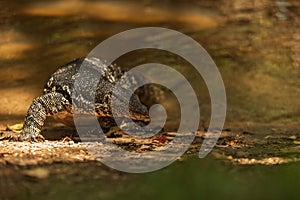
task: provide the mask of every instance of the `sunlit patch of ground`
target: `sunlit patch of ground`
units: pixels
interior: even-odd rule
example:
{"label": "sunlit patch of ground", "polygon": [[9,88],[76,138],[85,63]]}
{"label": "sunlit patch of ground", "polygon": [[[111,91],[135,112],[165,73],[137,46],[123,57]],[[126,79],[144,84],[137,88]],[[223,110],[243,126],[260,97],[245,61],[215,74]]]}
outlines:
{"label": "sunlit patch of ground", "polygon": [[[289,163],[294,162],[299,162],[300,160],[300,158],[287,158],[273,157],[269,157],[271,158],[257,159],[251,158],[253,159],[245,158],[240,158],[232,159],[233,162],[243,165],[254,165],[258,164],[265,165],[273,165]],[[229,159],[231,160],[230,157]]]}
{"label": "sunlit patch of ground", "polygon": [[[295,162],[299,161],[299,155],[300,133],[297,128],[297,124],[282,125],[274,124],[271,127],[267,124],[253,124],[250,126],[245,125],[238,128],[237,127],[223,131],[215,147],[214,147],[211,155],[217,159],[226,160],[239,165],[254,165],[258,164],[265,165],[274,165]],[[81,143],[79,138],[76,133],[75,129],[68,129],[62,126],[52,126],[47,128],[42,132],[46,139],[53,138],[49,141],[36,143],[26,142],[10,142],[6,140],[0,141],[0,147],[1,151],[0,162],[3,166],[8,164],[18,166],[50,164],[57,162],[80,162],[95,161],[97,155],[101,155],[101,158],[109,157],[111,149],[95,139],[95,143],[91,138],[89,143]],[[106,140],[123,149],[139,153],[144,153],[150,151],[158,151],[164,149],[175,137],[177,132],[164,132],[157,136],[145,139],[132,137],[123,133],[122,131],[118,131],[118,135],[123,137],[111,138],[106,138]],[[190,146],[183,156],[177,159],[185,159],[187,155],[197,155],[205,137],[205,132],[199,131],[195,136],[194,142]],[[0,131],[2,139],[11,134],[18,134],[10,132],[3,126]],[[161,151],[161,156],[153,157],[152,160],[163,159],[168,155]],[[183,141],[185,136],[181,134]],[[125,159],[122,155],[119,159]],[[95,155],[94,148],[97,152]]]}

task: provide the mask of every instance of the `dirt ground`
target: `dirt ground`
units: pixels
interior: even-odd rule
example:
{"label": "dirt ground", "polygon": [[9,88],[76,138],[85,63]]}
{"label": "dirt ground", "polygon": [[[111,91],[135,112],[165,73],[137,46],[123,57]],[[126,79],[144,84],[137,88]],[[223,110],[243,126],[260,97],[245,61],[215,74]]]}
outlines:
{"label": "dirt ground", "polygon": [[[211,154],[216,158],[229,161],[236,164],[247,165],[259,164],[270,165],[274,165],[299,161],[300,132],[297,124],[286,126],[272,125],[270,129],[270,124],[253,124],[246,127],[242,127],[231,129],[225,129],[222,133],[218,141]],[[60,126],[48,127],[43,134],[46,138],[46,142],[14,142],[6,140],[0,141],[1,152],[0,161],[0,165],[4,166],[8,165],[24,167],[25,166],[36,166],[57,163],[70,163],[98,161],[94,154],[88,150],[85,143],[80,142],[80,138],[76,135],[74,129]],[[176,132],[164,132],[154,138],[144,139],[133,138],[119,131],[118,135],[123,137],[110,138],[106,138],[106,140],[128,151],[134,151],[140,153],[151,151],[155,151],[167,145],[176,136]],[[205,136],[205,132],[199,130],[195,135],[194,141],[184,155],[178,159],[184,159],[186,155],[197,155]],[[100,153],[104,158],[107,153],[107,149],[103,148],[103,142],[91,142],[89,148],[102,149]],[[8,134],[16,134],[6,129],[0,131],[3,139]]]}

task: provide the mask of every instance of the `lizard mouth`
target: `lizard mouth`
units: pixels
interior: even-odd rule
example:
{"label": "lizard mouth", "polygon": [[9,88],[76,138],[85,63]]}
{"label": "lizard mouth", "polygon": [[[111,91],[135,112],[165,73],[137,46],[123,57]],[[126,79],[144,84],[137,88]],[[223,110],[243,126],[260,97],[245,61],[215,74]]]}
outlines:
{"label": "lizard mouth", "polygon": [[131,114],[130,118],[135,121],[142,121],[148,123],[146,122],[150,122],[150,117],[147,112],[147,114],[136,113],[132,113],[131,111],[130,116]]}
{"label": "lizard mouth", "polygon": [[150,118],[148,110],[146,106],[141,103],[137,95],[133,95],[130,100],[129,104],[130,118],[134,120],[148,122],[150,122]]}

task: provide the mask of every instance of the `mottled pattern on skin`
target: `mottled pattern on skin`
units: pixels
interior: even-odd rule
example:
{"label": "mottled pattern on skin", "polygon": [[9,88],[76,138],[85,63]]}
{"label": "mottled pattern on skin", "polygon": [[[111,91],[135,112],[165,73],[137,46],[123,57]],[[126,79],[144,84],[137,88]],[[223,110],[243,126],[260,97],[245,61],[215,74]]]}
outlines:
{"label": "mottled pattern on skin", "polygon": [[[112,91],[115,82],[123,76],[124,83],[121,84],[125,86],[116,92],[117,99],[122,103],[122,92],[126,92],[126,87],[131,87],[130,84],[143,80],[143,78],[129,77],[123,69],[115,65],[111,65],[107,66],[104,62],[97,58],[79,58],[60,67],[53,73],[45,85],[43,95],[35,99],[31,105],[25,118],[23,132],[18,136],[18,140],[36,141],[43,140],[43,136],[40,134],[47,116],[53,116],[58,119],[67,124],[73,124],[72,113],[72,104],[80,105],[80,107],[85,108],[85,105],[90,105],[89,95],[94,95],[95,98],[95,115],[109,127],[111,125],[106,122],[111,122],[113,127],[114,122],[110,106]],[[129,106],[130,116],[116,116],[127,118],[129,117],[135,121],[147,123],[151,119],[149,119],[147,107],[140,102],[139,97],[134,93],[131,98]],[[85,80],[92,80],[81,83],[86,90],[84,93],[75,97],[72,102],[73,89],[75,80],[79,75],[78,71],[82,63],[88,70],[80,73],[80,76],[84,76]],[[136,92],[136,93],[142,96],[143,100],[150,102],[150,101],[157,98],[153,95],[157,95],[156,88],[146,85]],[[99,81],[96,88],[96,93],[94,94],[94,91],[89,91],[93,82],[93,77],[89,77],[92,71],[94,74],[98,74],[102,77],[96,77]],[[128,109],[121,106],[117,108],[117,115],[118,113],[118,109]]]}

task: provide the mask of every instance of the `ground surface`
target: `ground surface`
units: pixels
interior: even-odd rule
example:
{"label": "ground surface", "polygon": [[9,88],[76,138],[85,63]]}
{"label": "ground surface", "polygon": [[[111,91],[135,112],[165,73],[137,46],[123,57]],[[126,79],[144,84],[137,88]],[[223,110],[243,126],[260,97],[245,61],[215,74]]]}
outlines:
{"label": "ground surface", "polygon": [[[270,129],[269,124],[256,124],[252,126],[230,129],[223,131],[215,147],[212,152],[212,155],[219,159],[223,159],[231,161],[236,164],[244,164],[248,165],[257,164],[273,165],[299,161],[300,141],[300,134],[297,125],[282,126],[274,125]],[[0,159],[1,165],[30,166],[58,163],[70,163],[96,161],[97,159],[93,152],[89,151],[85,143],[80,142],[80,138],[77,136],[72,137],[73,129],[60,126],[53,128],[48,128],[44,134],[47,139],[47,134],[52,134],[52,140],[47,140],[44,142],[11,142],[7,140],[0,141],[1,154]],[[140,153],[159,150],[169,143],[176,136],[176,132],[165,132],[156,137],[148,139],[143,139],[133,138],[119,131],[118,135],[122,135],[122,137],[112,138],[106,138],[106,140],[128,151],[134,151]],[[205,132],[199,131],[190,147],[185,154],[197,154],[205,136]],[[102,142],[90,142],[89,148],[101,149],[100,153],[102,157],[109,156],[108,149],[105,149]],[[12,131],[2,130],[2,139],[7,134],[12,134]],[[57,135],[55,139],[52,133],[55,131]],[[71,135],[67,136],[68,130]],[[163,153],[160,157],[164,157]],[[151,158],[155,160],[159,158]],[[183,157],[177,159],[184,159]],[[121,157],[120,159],[126,159]],[[65,137],[60,136],[65,135]]]}

